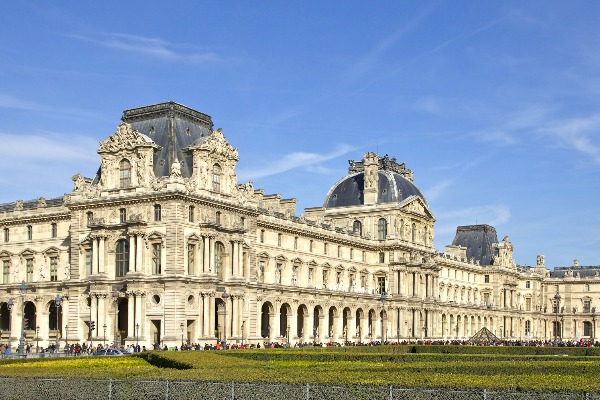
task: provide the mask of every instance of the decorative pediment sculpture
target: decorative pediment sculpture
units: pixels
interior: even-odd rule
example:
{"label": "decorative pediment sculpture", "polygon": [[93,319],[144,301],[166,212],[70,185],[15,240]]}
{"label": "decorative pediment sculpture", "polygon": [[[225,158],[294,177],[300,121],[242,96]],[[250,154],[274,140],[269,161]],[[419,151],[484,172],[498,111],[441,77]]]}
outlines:
{"label": "decorative pediment sculpture", "polygon": [[133,150],[138,147],[158,147],[149,137],[133,129],[130,124],[122,122],[117,128],[117,132],[110,136],[104,141],[100,142],[100,146],[97,153],[107,153],[117,152],[121,150]]}

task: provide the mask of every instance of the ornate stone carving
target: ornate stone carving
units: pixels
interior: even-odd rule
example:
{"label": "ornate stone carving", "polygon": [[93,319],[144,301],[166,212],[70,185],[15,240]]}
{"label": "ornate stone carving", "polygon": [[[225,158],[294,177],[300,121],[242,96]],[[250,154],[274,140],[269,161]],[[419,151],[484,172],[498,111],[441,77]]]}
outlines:
{"label": "ornate stone carving", "polygon": [[122,150],[132,150],[141,146],[150,146],[155,147],[156,145],[146,136],[132,129],[131,125],[123,122],[117,128],[117,132],[110,136],[105,141],[101,142],[97,153],[114,152]]}

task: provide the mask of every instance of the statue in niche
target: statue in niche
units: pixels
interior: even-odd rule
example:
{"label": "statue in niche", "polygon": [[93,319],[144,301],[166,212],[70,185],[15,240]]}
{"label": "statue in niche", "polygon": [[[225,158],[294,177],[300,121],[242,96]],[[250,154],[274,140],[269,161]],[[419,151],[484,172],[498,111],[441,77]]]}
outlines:
{"label": "statue in niche", "polygon": [[181,171],[181,166],[177,158],[176,157],[171,166],[170,177],[179,178],[183,177],[182,176]]}

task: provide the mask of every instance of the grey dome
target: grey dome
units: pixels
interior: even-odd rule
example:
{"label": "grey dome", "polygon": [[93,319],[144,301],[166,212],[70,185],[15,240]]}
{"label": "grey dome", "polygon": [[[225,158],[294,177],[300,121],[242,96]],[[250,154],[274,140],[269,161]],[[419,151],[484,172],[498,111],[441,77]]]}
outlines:
{"label": "grey dome", "polygon": [[[408,179],[395,172],[388,170],[378,170],[378,193],[377,204],[397,202],[399,203],[412,196],[420,197],[427,204],[426,199],[417,187]],[[337,182],[330,190],[324,202],[323,208],[357,206],[364,205],[364,171],[348,175]]]}

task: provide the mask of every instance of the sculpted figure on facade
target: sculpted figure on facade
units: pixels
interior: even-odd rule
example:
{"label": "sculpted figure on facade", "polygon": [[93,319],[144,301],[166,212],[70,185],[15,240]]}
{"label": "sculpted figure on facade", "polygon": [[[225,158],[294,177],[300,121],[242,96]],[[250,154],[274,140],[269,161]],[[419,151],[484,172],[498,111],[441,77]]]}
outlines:
{"label": "sculpted figure on facade", "polygon": [[171,165],[170,176],[172,178],[180,178],[182,177],[181,170],[181,166],[178,159],[176,157],[175,159]]}

